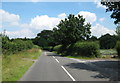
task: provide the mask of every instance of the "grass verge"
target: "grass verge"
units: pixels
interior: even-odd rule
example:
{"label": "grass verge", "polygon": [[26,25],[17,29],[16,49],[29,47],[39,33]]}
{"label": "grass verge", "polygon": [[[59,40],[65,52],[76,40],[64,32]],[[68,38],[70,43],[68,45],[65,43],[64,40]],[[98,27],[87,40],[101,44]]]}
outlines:
{"label": "grass verge", "polygon": [[41,50],[37,48],[35,48],[25,51],[20,52],[12,55],[3,55],[2,58],[2,81],[18,81],[24,74],[34,62],[33,60],[37,59],[41,54]]}
{"label": "grass verge", "polygon": [[0,55],[0,83],[2,80],[2,55]]}

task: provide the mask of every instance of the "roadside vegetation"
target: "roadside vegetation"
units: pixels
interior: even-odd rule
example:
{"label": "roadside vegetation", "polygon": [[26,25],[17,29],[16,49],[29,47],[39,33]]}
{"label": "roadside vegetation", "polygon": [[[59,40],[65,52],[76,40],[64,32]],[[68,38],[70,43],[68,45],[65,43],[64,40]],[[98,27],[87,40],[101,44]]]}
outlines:
{"label": "roadside vegetation", "polygon": [[30,39],[22,38],[12,39],[8,39],[10,38],[4,35],[2,35],[0,36],[2,39],[2,55],[1,53],[0,58],[2,58],[2,81],[16,81],[20,80],[20,79],[30,67],[38,58],[41,54],[42,51],[39,46],[33,44],[31,40]]}
{"label": "roadside vegetation", "polygon": [[118,11],[120,7],[119,3],[113,2],[112,3],[106,2],[100,2],[107,7],[106,11],[112,11],[111,18],[113,18],[115,19],[114,23],[119,25],[116,28],[116,33],[115,35],[105,34],[98,38],[95,36],[91,35],[91,25],[90,23],[86,23],[85,18],[82,17],[84,16],[78,15],[78,16],[71,14],[66,18],[63,20],[61,20],[59,24],[51,30],[44,30],[37,34],[37,37],[33,38],[34,39],[23,38],[9,39],[9,37],[4,34],[0,34],[0,46],[3,46],[1,47],[0,48],[0,63],[2,63],[2,65],[0,65],[0,70],[1,70],[3,70],[1,75],[1,71],[0,72],[0,78],[2,76],[2,81],[16,81],[20,79],[23,75],[36,60],[40,56],[41,52],[41,50],[39,49],[47,50],[60,54],[61,56],[65,56],[70,58],[89,59],[109,58],[111,58],[120,59],[120,24],[119,26],[120,21],[119,17],[120,11]]}
{"label": "roadside vegetation", "polygon": [[0,83],[2,80],[2,55],[0,55]]}
{"label": "roadside vegetation", "polygon": [[116,49],[118,54],[119,59],[120,57],[120,41],[118,41],[116,45]]}
{"label": "roadside vegetation", "polygon": [[43,48],[41,49],[52,51],[62,56],[72,57],[81,58],[99,58],[97,59],[101,58],[118,59],[119,57],[119,52],[120,44],[119,46],[120,36],[120,27],[116,27],[116,35],[111,35],[107,33],[108,34],[102,35],[102,36],[98,38],[95,36],[91,35],[91,30],[90,32],[91,26],[91,24],[89,23],[85,23],[85,18],[82,18],[84,17],[80,15],[76,16],[72,14],[70,14],[65,20],[61,20],[57,27],[54,27],[53,30],[44,30],[37,34],[37,36],[34,40],[33,38],[33,43],[41,47]]}
{"label": "roadside vegetation", "polygon": [[2,60],[2,81],[16,81],[20,79],[30,67],[39,56],[40,56],[41,50],[37,48],[34,48],[24,51],[19,52],[15,54],[7,55],[3,55]]}

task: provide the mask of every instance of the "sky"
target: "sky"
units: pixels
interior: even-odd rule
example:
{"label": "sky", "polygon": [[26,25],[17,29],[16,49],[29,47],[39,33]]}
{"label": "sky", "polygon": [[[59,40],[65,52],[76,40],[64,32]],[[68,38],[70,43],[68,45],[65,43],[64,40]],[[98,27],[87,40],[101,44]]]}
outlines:
{"label": "sky", "polygon": [[37,1],[25,2],[14,2],[16,1],[10,2],[2,2],[2,6],[0,9],[0,16],[2,16],[2,18],[0,18],[0,32],[4,32],[2,31],[6,30],[6,35],[10,37],[11,38],[22,38],[26,37],[28,38],[32,38],[36,37],[38,33],[39,33],[43,30],[48,29],[46,30],[51,30],[58,25],[60,21],[66,19],[69,14],[73,14],[77,16],[79,14],[83,16],[86,20],[86,23],[91,23],[91,34],[95,36],[100,37],[100,36],[108,33],[112,35],[115,34],[115,29],[116,25],[114,23],[114,19],[112,19],[110,18],[111,12],[104,12],[106,11],[106,7],[101,5],[99,1],[95,0],[94,0],[90,2],[67,2],[69,1],[65,2],[40,2],[36,0]]}

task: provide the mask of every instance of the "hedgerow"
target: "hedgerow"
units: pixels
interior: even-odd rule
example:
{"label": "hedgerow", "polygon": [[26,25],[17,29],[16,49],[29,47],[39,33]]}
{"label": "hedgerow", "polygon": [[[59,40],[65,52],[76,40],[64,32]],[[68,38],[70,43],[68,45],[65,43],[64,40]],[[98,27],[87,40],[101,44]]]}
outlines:
{"label": "hedgerow", "polygon": [[99,45],[95,42],[78,42],[74,44],[72,48],[73,49],[73,53],[71,53],[77,56],[81,56],[92,57],[99,57],[100,56],[99,51]]}
{"label": "hedgerow", "polygon": [[57,52],[57,53],[61,53],[60,52],[62,45],[58,45],[54,47],[53,50]]}
{"label": "hedgerow", "polygon": [[14,53],[25,50],[30,49],[34,46],[33,45],[32,41],[28,40],[25,41],[21,40],[16,40],[10,41],[9,38],[5,37],[2,37],[2,53],[5,54],[9,54]]}
{"label": "hedgerow", "polygon": [[100,55],[99,48],[99,44],[96,42],[76,42],[78,43],[67,45],[69,46],[58,45],[54,47],[54,51],[55,51],[60,54],[63,55],[70,56],[68,55],[73,56],[79,56],[92,57],[99,57]]}

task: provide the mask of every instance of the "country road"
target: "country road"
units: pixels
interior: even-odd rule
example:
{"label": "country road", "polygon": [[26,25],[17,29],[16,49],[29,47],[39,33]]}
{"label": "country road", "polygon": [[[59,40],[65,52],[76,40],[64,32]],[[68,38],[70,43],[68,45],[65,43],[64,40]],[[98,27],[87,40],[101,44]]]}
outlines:
{"label": "country road", "polygon": [[42,55],[39,58],[29,69],[20,80],[21,81],[109,81],[111,80],[109,76],[105,76],[107,75],[103,73],[107,71],[104,71],[99,69],[93,65],[92,67],[92,65],[88,63],[87,65],[84,60],[78,61],[76,59],[72,59],[64,57],[59,56],[51,52],[43,51]]}

